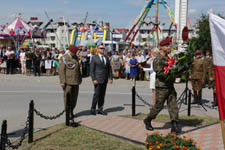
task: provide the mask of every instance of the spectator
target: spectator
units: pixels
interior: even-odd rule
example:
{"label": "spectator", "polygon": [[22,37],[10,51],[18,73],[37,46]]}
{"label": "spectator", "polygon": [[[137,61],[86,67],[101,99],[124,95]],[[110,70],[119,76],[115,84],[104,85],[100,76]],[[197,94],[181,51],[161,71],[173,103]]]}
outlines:
{"label": "spectator", "polygon": [[56,48],[53,56],[53,62],[52,71],[52,75],[56,75],[56,72],[58,72],[59,62],[59,50],[57,49]]}
{"label": "spectator", "polygon": [[119,78],[120,64],[120,57],[118,51],[115,51],[113,57],[112,55],[111,63],[114,75],[115,78]]}
{"label": "spectator", "polygon": [[26,62],[26,75],[29,76],[30,76],[32,64],[32,53],[30,49],[27,49],[26,52],[25,56]]}
{"label": "spectator", "polygon": [[26,74],[26,57],[25,59],[26,55],[24,48],[21,48],[20,51],[20,56],[19,54],[20,58],[21,70],[22,75],[23,74]]}
{"label": "spectator", "polygon": [[149,62],[150,66],[150,89],[152,89],[153,97],[153,104],[154,106],[156,102],[155,91],[155,82],[156,74],[153,68],[153,63],[154,59],[158,56],[159,52],[159,49],[157,48],[153,48],[151,54],[152,52],[152,58],[150,58],[148,62]]}
{"label": "spectator", "polygon": [[52,67],[52,61],[53,63],[52,59],[52,55],[49,49],[47,49],[45,56],[45,64],[46,76],[50,76],[51,71]]}
{"label": "spectator", "polygon": [[88,62],[87,55],[87,51],[86,47],[83,47],[81,53],[80,51],[80,56],[82,68],[82,76],[85,77],[87,76],[87,66]]}
{"label": "spectator", "polygon": [[130,54],[129,52],[125,58],[124,63],[125,61],[125,68],[126,80],[129,80],[130,72],[130,63],[129,63],[131,58],[130,55]]}
{"label": "spectator", "polygon": [[34,54],[33,65],[34,76],[36,76],[38,74],[39,77],[41,74],[41,68],[40,70],[41,62],[41,56],[40,49],[39,48],[35,48]]}
{"label": "spectator", "polygon": [[145,59],[144,60],[144,55],[143,57],[141,50],[140,52],[139,50],[138,55],[136,58],[138,62],[139,66],[138,64],[138,68],[137,72],[138,70],[137,75],[137,80],[140,80],[138,79],[143,80],[144,80],[144,72],[141,66],[141,63],[143,63]]}
{"label": "spectator", "polygon": [[130,74],[131,80],[135,79],[137,75],[137,70],[138,62],[136,58],[135,59],[136,56],[134,52],[132,55],[132,59],[131,57],[129,64],[130,62]]}
{"label": "spectator", "polygon": [[8,73],[13,74],[13,66],[15,53],[12,49],[11,46],[8,46],[8,48],[6,52],[7,60],[7,74],[10,74]]}
{"label": "spectator", "polygon": [[6,74],[6,72],[7,64],[6,66],[7,61],[6,50],[4,46],[0,46],[0,72],[1,72],[3,68],[3,73]]}

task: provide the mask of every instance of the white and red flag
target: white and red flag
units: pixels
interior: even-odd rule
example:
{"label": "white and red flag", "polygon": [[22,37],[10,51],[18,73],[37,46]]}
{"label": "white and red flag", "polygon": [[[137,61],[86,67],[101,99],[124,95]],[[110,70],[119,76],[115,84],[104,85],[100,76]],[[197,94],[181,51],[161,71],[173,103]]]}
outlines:
{"label": "white and red flag", "polygon": [[209,14],[210,24],[211,37],[212,45],[213,56],[214,68],[217,95],[219,112],[220,116],[220,120],[225,120],[225,20],[222,18],[210,12]]}

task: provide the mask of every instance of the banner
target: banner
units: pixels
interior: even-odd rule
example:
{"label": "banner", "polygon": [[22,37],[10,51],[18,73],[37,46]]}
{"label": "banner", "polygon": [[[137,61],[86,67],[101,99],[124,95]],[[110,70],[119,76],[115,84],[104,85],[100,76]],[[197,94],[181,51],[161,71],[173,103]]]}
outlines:
{"label": "banner", "polygon": [[210,24],[211,38],[212,43],[213,59],[215,76],[216,86],[217,95],[218,105],[219,110],[220,120],[225,120],[225,41],[224,43],[225,37],[225,20],[218,16],[211,13],[209,13],[210,20]]}

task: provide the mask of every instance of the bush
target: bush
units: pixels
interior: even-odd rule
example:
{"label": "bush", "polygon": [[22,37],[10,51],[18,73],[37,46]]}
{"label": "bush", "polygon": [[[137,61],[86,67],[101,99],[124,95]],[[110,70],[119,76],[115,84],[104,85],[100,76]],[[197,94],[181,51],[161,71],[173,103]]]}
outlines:
{"label": "bush", "polygon": [[200,150],[201,148],[196,146],[197,142],[196,142],[191,138],[187,139],[184,135],[183,137],[179,137],[175,134],[169,134],[165,136],[161,135],[156,132],[155,132],[152,134],[147,136],[146,143],[145,143],[147,150]]}

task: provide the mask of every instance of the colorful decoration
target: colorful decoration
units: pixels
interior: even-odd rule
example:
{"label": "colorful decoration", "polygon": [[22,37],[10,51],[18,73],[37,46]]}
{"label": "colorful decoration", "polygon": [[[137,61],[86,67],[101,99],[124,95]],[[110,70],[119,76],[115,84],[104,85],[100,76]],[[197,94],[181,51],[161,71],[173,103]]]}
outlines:
{"label": "colorful decoration", "polygon": [[72,31],[70,39],[70,45],[73,45],[78,46],[78,29],[75,25],[74,28]]}
{"label": "colorful decoration", "polygon": [[[159,4],[162,4],[166,10],[169,16],[171,21],[176,28],[176,25],[174,21],[174,14],[170,9],[168,6],[168,2],[167,4],[166,0],[149,0],[145,7],[142,11],[141,13],[137,18],[134,24],[127,35],[125,39],[126,42],[129,38],[129,40],[131,39],[131,45],[134,40],[141,27],[144,22],[145,19],[154,3],[155,1],[156,5],[156,8],[155,21],[153,29],[153,32],[156,32],[156,38],[159,43],[159,34],[160,30],[159,25],[160,22],[158,20],[158,10]],[[132,34],[136,27],[137,27],[136,31],[134,33],[132,39],[131,37],[130,39],[131,32]]]}
{"label": "colorful decoration", "polygon": [[24,41],[28,38],[44,38],[45,35],[43,31],[42,31],[37,27],[33,28],[30,26],[19,17],[17,17],[12,23],[7,26],[1,26],[0,35],[0,36],[4,37],[8,37],[6,38],[13,40],[15,46],[17,50],[23,45]]}

